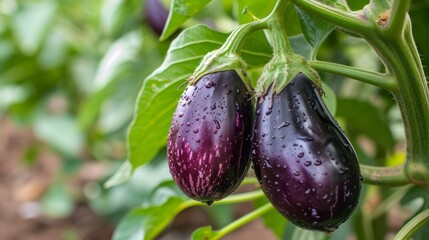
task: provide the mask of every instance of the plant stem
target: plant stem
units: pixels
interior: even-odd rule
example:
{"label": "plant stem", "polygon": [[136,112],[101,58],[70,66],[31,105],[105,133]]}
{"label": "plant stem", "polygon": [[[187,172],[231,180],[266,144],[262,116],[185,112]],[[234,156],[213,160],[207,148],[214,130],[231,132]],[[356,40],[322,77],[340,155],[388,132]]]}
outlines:
{"label": "plant stem", "polygon": [[357,80],[363,82],[382,88],[392,91],[396,91],[398,87],[390,75],[376,72],[369,71],[349,66],[329,62],[319,61],[309,61],[310,65],[317,70],[336,74]]}
{"label": "plant stem", "polygon": [[256,21],[241,25],[232,32],[228,38],[225,43],[221,48],[225,50],[225,52],[229,52],[234,54],[238,54],[241,50],[243,44],[244,44],[245,40],[249,34],[253,32],[259,30],[268,28],[268,24],[272,18],[277,18],[282,16],[286,8],[288,0],[277,0],[276,4],[273,9],[271,13],[266,17],[262,19]]}
{"label": "plant stem", "polygon": [[[264,193],[260,190],[255,190],[257,191],[247,192],[248,193],[235,194],[231,195],[224,199],[219,201],[214,202],[213,205],[222,205],[240,203],[242,202],[254,200],[259,198],[264,197]],[[200,206],[207,206],[205,203],[199,202],[191,199],[186,201],[181,205],[179,212],[189,207]]]}
{"label": "plant stem", "polygon": [[328,21],[337,25],[341,27],[355,32],[360,33],[367,31],[369,26],[371,26],[369,22],[362,18],[358,15],[354,13],[347,12],[330,6],[318,1],[310,0],[289,0],[304,10],[323,18]]}
{"label": "plant stem", "polygon": [[386,26],[385,27],[385,34],[386,36],[390,36],[392,38],[396,38],[400,37],[403,33],[405,26],[406,21],[405,20],[407,15],[407,11],[410,4],[410,0],[394,0],[393,3],[392,10],[390,14],[389,19]]}
{"label": "plant stem", "polygon": [[219,239],[222,237],[235,230],[255,219],[273,209],[273,206],[269,203],[268,203],[249,213],[229,224],[223,228],[219,230],[213,238],[214,239]]}
{"label": "plant stem", "polygon": [[426,79],[422,77],[422,66],[418,56],[414,56],[417,50],[409,50],[415,48],[415,45],[407,43],[403,37],[398,40],[391,40],[385,39],[381,45],[379,41],[371,41],[382,55],[385,57],[396,80],[400,91],[393,93],[397,101],[402,114],[407,142],[407,161],[405,167],[405,172],[409,179],[417,184],[424,185],[428,185],[429,177],[429,163],[428,159],[429,153],[429,90],[427,84]]}
{"label": "plant stem", "polygon": [[[404,23],[398,23],[404,25],[405,29],[401,35],[393,38],[380,29],[377,22],[373,22],[373,29],[378,31],[368,31],[363,37],[373,46],[385,65],[387,70],[394,78],[397,83],[399,91],[392,92],[399,106],[404,124],[407,143],[407,160],[405,164],[405,173],[409,180],[416,184],[425,186],[429,185],[429,114],[429,91],[422,65],[417,49],[412,36],[411,23],[409,18],[405,16]],[[368,11],[367,19],[373,19],[377,18],[376,13],[387,9],[380,8],[373,11]],[[399,1],[394,4],[399,4],[405,8]],[[402,9],[401,11],[406,11],[406,9]],[[403,1],[408,3],[408,0]]]}
{"label": "plant stem", "polygon": [[404,166],[402,165],[394,167],[379,167],[371,166],[360,164],[361,175],[363,176],[363,180],[365,183],[377,185],[388,186],[401,186],[406,185],[410,183],[404,171]]}
{"label": "plant stem", "polygon": [[398,240],[409,239],[422,227],[429,222],[429,209],[427,209],[420,213],[411,220],[403,227],[402,228],[395,237],[394,240]]}
{"label": "plant stem", "polygon": [[228,197],[220,201],[213,203],[216,205],[221,205],[238,203],[254,200],[265,196],[261,189],[256,191],[254,191],[246,193],[231,195]]}
{"label": "plant stem", "polygon": [[[410,181],[416,184],[428,187],[429,181],[429,91],[422,65],[417,49],[412,37],[410,17],[403,18],[405,22],[399,24],[406,26],[402,35],[393,38],[381,29],[379,22],[379,14],[387,11],[390,6],[387,1],[371,1],[360,14],[365,14],[358,22],[352,17],[347,14],[338,14],[339,11],[312,0],[308,1],[300,0],[291,0],[293,3],[314,14],[349,31],[357,33],[367,40],[374,48],[383,62],[387,70],[387,74],[391,75],[397,86],[397,91],[391,90],[399,106],[404,124],[407,143],[407,160],[405,166],[405,174]],[[394,12],[399,12],[399,20],[404,13],[400,11],[406,11],[405,6],[409,0],[399,1],[395,1]],[[381,184],[379,179],[374,179],[374,183]],[[399,182],[402,184],[404,179],[401,177]],[[399,22],[393,16],[393,22]]]}
{"label": "plant stem", "polygon": [[291,46],[283,26],[283,16],[287,1],[279,0],[278,5],[275,9],[278,9],[272,13],[268,25],[270,29],[269,35],[271,34],[272,41],[273,47],[273,55],[277,57],[283,58],[285,61],[286,56],[294,54]]}

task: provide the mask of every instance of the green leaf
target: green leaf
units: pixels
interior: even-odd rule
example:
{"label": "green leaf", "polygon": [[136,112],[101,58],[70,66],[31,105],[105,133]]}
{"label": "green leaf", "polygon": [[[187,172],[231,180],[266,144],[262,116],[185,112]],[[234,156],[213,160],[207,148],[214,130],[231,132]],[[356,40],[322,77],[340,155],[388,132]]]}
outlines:
{"label": "green leaf", "polygon": [[[255,20],[252,16],[255,16],[260,19],[265,17],[269,15],[275,5],[276,1],[258,1],[238,0],[238,7],[236,8],[238,19],[240,24],[251,22]],[[297,35],[301,33],[298,16],[296,12],[293,4],[287,4],[284,15],[284,23],[286,32],[288,36],[292,36]],[[246,14],[242,14],[244,8],[248,9]]]}
{"label": "green leaf", "polygon": [[310,60],[312,52],[312,48],[310,44],[308,43],[303,34],[299,34],[299,35],[291,37],[289,37],[289,40],[293,49],[294,52],[302,56],[307,60]]}
{"label": "green leaf", "polygon": [[[427,44],[429,41],[429,34],[427,34],[427,24],[429,20],[429,15],[427,14],[429,10],[429,4],[427,4],[427,0],[413,0],[411,4],[409,13],[411,18],[412,24],[413,36],[419,52],[423,66],[429,66],[429,45]],[[423,68],[425,73],[427,77],[429,74],[429,68],[425,67]]]}
{"label": "green leaf", "polygon": [[285,11],[283,20],[287,36],[291,37],[302,33],[302,31],[300,25],[300,21],[296,10],[293,4],[288,4]]}
{"label": "green leaf", "polygon": [[323,41],[332,31],[336,26],[323,20],[319,18],[313,16],[306,13],[300,8],[296,7],[297,12],[300,20],[301,26],[302,31],[306,39],[312,48],[311,59],[316,59],[316,56],[318,48]]}
{"label": "green leaf", "polygon": [[99,17],[100,30],[105,34],[109,36],[116,36],[128,30],[133,25],[138,24],[141,17],[141,13],[143,6],[144,1],[138,0],[104,0],[100,8],[100,12]]}
{"label": "green leaf", "polygon": [[123,183],[127,181],[131,178],[132,174],[132,167],[130,163],[131,162],[125,161],[115,173],[115,174],[106,181],[104,185],[105,188],[109,188]]}
{"label": "green leaf", "polygon": [[65,63],[67,56],[68,44],[61,34],[61,28],[54,28],[47,37],[39,54],[38,55],[38,61],[42,69],[53,69],[60,66]]}
{"label": "green leaf", "polygon": [[183,208],[183,203],[186,201],[181,198],[177,197],[172,197],[160,205],[143,208],[136,208],[126,215],[121,221],[115,230],[112,240],[121,240],[125,239],[130,240],[153,239],[164,230],[164,229]]}
{"label": "green leaf", "polygon": [[[149,76],[145,80],[138,98],[134,120],[131,124],[128,137],[129,159],[134,169],[139,166],[149,161],[166,142],[170,123],[179,98],[183,90],[179,88],[192,73],[206,53],[214,50],[220,47],[226,39],[228,35],[223,33],[217,32],[203,25],[199,25],[185,30],[173,41],[168,51],[167,55],[163,64]],[[272,54],[266,52],[269,47],[267,42],[260,39],[260,35],[252,35],[252,41],[248,41],[244,44],[243,53],[244,60],[248,62],[249,67],[258,66],[268,62]]]}
{"label": "green leaf", "polygon": [[[242,0],[238,0],[237,14],[238,16],[239,23],[241,24],[254,21],[254,19],[252,15],[256,16],[258,18],[262,18],[267,16],[272,10],[276,2],[277,1],[254,1]],[[247,8],[247,13],[243,13],[243,9]]]}
{"label": "green leaf", "polygon": [[216,235],[214,231],[213,232],[211,226],[206,226],[197,229],[193,232],[191,236],[191,240],[213,240],[215,236]]}
{"label": "green leaf", "polygon": [[29,94],[27,90],[21,85],[5,84],[1,84],[0,87],[0,115],[1,115],[12,105],[23,101],[27,98]]}
{"label": "green leaf", "polygon": [[34,130],[37,136],[38,137],[48,143],[57,150],[64,154],[71,156],[75,156],[80,153],[81,150],[84,145],[84,139],[83,132],[79,128],[76,121],[73,116],[67,115],[50,115],[45,112],[40,112],[34,121]]}
{"label": "green leaf", "polygon": [[388,150],[392,149],[394,145],[394,140],[391,132],[389,128],[386,120],[380,112],[376,107],[370,103],[354,99],[348,99],[342,98],[338,100],[337,111],[337,115],[345,118],[347,122],[348,127],[354,129],[358,132],[362,133],[374,140],[378,145]]}
{"label": "green leaf", "polygon": [[56,10],[57,7],[55,1],[40,1],[36,3],[26,4],[16,12],[13,18],[13,26],[12,28],[21,50],[24,54],[31,55],[35,53],[39,48],[47,33],[50,26],[52,25]]}
{"label": "green leaf", "polygon": [[160,39],[165,41],[169,37],[186,21],[191,18],[203,8],[207,4],[212,0],[186,1],[188,0],[173,0],[170,10],[169,16]]}
{"label": "green leaf", "polygon": [[[138,30],[127,34],[116,41],[110,46],[106,54],[101,60],[96,73],[92,88],[92,92],[89,98],[82,105],[79,115],[79,125],[87,129],[95,120],[100,112],[100,110],[107,99],[114,93],[124,88],[125,87],[120,88],[117,86],[128,78],[137,78],[136,69],[133,69],[132,62],[136,60],[143,41],[141,33]],[[132,79],[134,83],[136,79]]]}
{"label": "green leaf", "polygon": [[[348,0],[347,3],[351,10],[355,11],[360,10],[366,5],[368,4],[368,1],[366,0]],[[414,0],[413,3],[415,2]],[[422,0],[424,1],[426,0]]]}
{"label": "green leaf", "polygon": [[123,64],[130,61],[134,60],[137,56],[138,52],[141,47],[143,42],[142,35],[139,31],[134,31],[125,35],[113,43],[109,48],[106,54],[101,60],[97,70],[94,82],[94,89],[97,90],[102,88],[108,84],[112,79],[120,73],[120,69]]}

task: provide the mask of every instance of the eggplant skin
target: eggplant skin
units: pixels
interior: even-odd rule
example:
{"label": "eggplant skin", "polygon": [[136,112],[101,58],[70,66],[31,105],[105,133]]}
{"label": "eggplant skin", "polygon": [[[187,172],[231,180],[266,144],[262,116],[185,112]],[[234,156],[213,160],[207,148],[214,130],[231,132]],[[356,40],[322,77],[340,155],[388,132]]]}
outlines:
{"label": "eggplant skin", "polygon": [[250,164],[249,156],[250,152],[252,125],[252,107],[249,94],[243,82],[234,70],[230,70],[204,75],[195,85],[187,87],[181,97],[173,117],[169,133],[167,149],[169,168],[175,182],[186,195],[195,200],[210,204],[227,196],[237,188],[246,174]]}
{"label": "eggplant skin", "polygon": [[160,1],[161,0],[146,0],[145,5],[145,10],[144,12],[145,16],[145,20],[153,31],[154,32],[159,35],[163,34],[162,33],[168,17],[168,10],[164,7]]}
{"label": "eggplant skin", "polygon": [[255,173],[265,194],[276,209],[295,225],[307,229],[328,232],[332,232],[351,215],[359,200],[362,179],[357,158],[352,146],[324,105],[317,90],[311,81],[304,74],[298,74],[288,86],[278,95],[269,91],[267,95],[258,99],[253,130],[251,158],[254,166]]}

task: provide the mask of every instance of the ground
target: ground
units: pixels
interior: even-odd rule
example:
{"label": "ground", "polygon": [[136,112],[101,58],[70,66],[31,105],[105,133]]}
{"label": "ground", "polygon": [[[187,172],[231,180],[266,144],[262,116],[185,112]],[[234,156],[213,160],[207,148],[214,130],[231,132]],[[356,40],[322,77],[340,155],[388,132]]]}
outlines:
{"label": "ground", "polygon": [[[41,198],[55,179],[61,165],[61,159],[33,135],[30,129],[14,123],[6,117],[2,117],[0,121],[0,240],[55,240],[60,239],[73,240],[77,239],[90,240],[111,239],[114,230],[115,224],[94,213],[82,197],[78,199],[73,213],[68,217],[60,219],[44,216],[41,211]],[[163,240],[175,240],[188,239],[192,231],[199,227],[211,224],[207,212],[200,208],[190,208],[179,214],[168,228],[158,239]],[[246,240],[259,239],[272,240],[276,239],[271,232],[264,227],[261,220],[256,220],[225,237],[224,240]],[[83,187],[86,182],[96,180],[105,174],[103,163],[94,161],[87,161],[75,176],[66,183],[76,189]],[[28,148],[35,145],[41,145],[42,150],[33,164],[26,164],[23,160]],[[237,217],[245,214],[254,207],[250,204],[244,204],[234,208],[234,212]]]}

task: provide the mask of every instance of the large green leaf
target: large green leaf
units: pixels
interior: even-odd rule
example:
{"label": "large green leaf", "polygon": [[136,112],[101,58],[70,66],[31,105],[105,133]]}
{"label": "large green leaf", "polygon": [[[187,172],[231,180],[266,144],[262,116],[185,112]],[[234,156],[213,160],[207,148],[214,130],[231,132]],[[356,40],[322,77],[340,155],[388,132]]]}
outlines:
{"label": "large green leaf", "polygon": [[185,22],[192,17],[197,13],[207,4],[212,0],[186,1],[188,0],[173,0],[170,10],[169,16],[161,36],[161,40],[165,40],[170,36]]}
{"label": "large green leaf", "polygon": [[182,204],[186,201],[179,197],[171,197],[162,204],[154,206],[153,205],[145,208],[136,208],[126,215],[121,221],[115,230],[112,240],[121,240],[125,239],[130,240],[140,240],[142,239],[147,240],[154,239],[157,235],[163,231],[163,230],[183,208]]}
{"label": "large green leaf", "polygon": [[378,145],[388,150],[392,149],[394,145],[394,139],[391,132],[389,128],[386,120],[376,107],[370,103],[354,99],[347,99],[343,98],[338,101],[337,108],[337,115],[345,118],[347,122],[347,127],[354,129],[358,132],[362,133],[374,140]]}
{"label": "large green leaf", "polygon": [[300,8],[296,7],[300,21],[302,31],[306,39],[311,46],[312,50],[311,59],[315,59],[317,52],[318,48],[323,41],[332,31],[336,26],[323,20],[319,18],[309,15]]}
{"label": "large green leaf", "polygon": [[[134,119],[130,127],[128,138],[128,155],[134,169],[150,160],[157,152],[159,148],[165,145],[170,122],[178,100],[183,90],[179,88],[192,73],[206,53],[220,47],[229,35],[212,30],[205,26],[200,25],[185,30],[172,42],[165,60],[163,64],[149,76],[147,77],[141,90],[137,102],[136,110]],[[243,50],[243,57],[250,67],[264,65],[271,57],[270,48],[267,42],[261,39],[257,39],[263,35],[253,35],[252,40],[246,41]]]}
{"label": "large green leaf", "polygon": [[136,30],[125,35],[113,43],[105,55],[101,60],[96,73],[92,88],[92,93],[88,99],[84,102],[79,115],[79,122],[82,127],[86,128],[90,126],[98,115],[101,107],[104,102],[115,90],[118,84],[117,82],[132,75],[132,77],[136,77],[134,72],[130,63],[135,60],[141,47],[143,41],[141,33]]}

